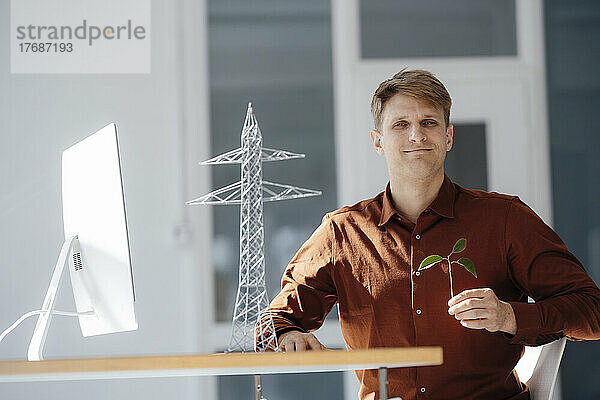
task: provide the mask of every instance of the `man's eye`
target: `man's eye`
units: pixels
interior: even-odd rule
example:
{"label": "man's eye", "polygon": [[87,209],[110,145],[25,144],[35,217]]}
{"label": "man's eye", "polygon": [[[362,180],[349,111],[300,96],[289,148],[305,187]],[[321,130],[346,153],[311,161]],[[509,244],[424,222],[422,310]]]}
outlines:
{"label": "man's eye", "polygon": [[407,126],[407,123],[405,122],[396,122],[394,125],[394,127],[403,127]]}
{"label": "man's eye", "polygon": [[423,124],[426,125],[435,125],[437,124],[436,121],[424,121]]}

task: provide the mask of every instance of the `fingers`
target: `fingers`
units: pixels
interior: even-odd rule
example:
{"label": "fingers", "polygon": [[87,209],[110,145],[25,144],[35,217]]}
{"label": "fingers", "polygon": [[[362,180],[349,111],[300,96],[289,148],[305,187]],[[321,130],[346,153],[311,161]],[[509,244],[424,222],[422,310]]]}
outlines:
{"label": "fingers", "polygon": [[455,318],[458,320],[462,320],[481,319],[486,318],[484,319],[489,319],[492,317],[491,314],[488,309],[472,309],[467,311],[466,311],[455,314]]}
{"label": "fingers", "polygon": [[294,343],[295,347],[295,351],[298,352],[306,351],[307,347],[307,344],[305,340],[299,339],[301,340],[295,340]]}
{"label": "fingers", "polygon": [[470,298],[450,307],[447,312],[452,315],[472,309],[486,308],[490,307],[490,303],[488,300],[479,298]]}
{"label": "fingers", "polygon": [[495,332],[500,330],[499,323],[498,319],[482,318],[480,319],[464,319],[459,321],[462,326],[473,329],[484,329],[490,332]]}
{"label": "fingers", "polygon": [[290,340],[285,340],[287,341],[282,342],[280,346],[284,352],[292,352],[295,350],[295,346],[294,341]]}
{"label": "fingers", "polygon": [[465,290],[451,298],[448,302],[448,306],[451,307],[456,304],[466,299],[471,298],[483,298],[487,297],[491,294],[494,293],[492,289],[488,288],[480,288],[476,289],[471,289]]}
{"label": "fingers", "polygon": [[294,331],[290,331],[284,333],[279,336],[279,349],[282,351],[287,352],[291,352],[295,351],[295,339],[298,335],[301,332]]}
{"label": "fingers", "polygon": [[315,336],[311,334],[311,335],[307,337],[307,341],[310,348],[310,349],[315,350],[324,350],[325,348],[316,338]]}
{"label": "fingers", "polygon": [[461,325],[462,325],[468,328],[475,329],[486,329],[488,328],[489,320],[485,319],[481,319],[483,320],[462,320],[460,321]]}
{"label": "fingers", "polygon": [[280,349],[285,352],[298,352],[310,350],[325,350],[326,348],[318,341],[314,335],[307,333],[294,332],[288,335],[282,336],[279,346]]}

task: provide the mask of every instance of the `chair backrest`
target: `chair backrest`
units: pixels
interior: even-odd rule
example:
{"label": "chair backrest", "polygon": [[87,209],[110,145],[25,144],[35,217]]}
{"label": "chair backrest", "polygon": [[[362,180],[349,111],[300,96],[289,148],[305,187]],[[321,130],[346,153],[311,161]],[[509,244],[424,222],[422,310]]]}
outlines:
{"label": "chair backrest", "polygon": [[566,343],[566,336],[560,339],[542,346],[536,363],[530,378],[526,382],[530,390],[531,396],[531,400],[552,400],[552,397],[560,364]]}

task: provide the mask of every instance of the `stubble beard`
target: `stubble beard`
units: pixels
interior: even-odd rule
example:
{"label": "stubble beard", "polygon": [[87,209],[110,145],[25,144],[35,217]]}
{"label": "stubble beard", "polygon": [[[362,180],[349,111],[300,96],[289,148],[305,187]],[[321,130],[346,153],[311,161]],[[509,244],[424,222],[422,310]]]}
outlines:
{"label": "stubble beard", "polygon": [[[395,176],[416,181],[428,181],[435,177],[439,173],[440,169],[443,171],[443,164],[444,160],[441,160],[441,165],[439,165],[438,160],[433,160],[427,159],[427,154],[424,154],[425,157],[417,157],[412,160],[407,159],[400,161],[399,159],[391,169],[388,164],[388,170],[390,177]],[[407,155],[406,158],[414,156]]]}

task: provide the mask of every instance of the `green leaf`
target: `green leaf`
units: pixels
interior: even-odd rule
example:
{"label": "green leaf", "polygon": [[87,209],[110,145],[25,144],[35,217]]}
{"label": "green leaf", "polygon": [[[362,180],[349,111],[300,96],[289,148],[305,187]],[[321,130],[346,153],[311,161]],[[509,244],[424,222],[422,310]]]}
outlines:
{"label": "green leaf", "polygon": [[477,278],[477,274],[476,272],[474,263],[469,259],[467,258],[462,258],[457,261],[457,262],[464,267],[467,271],[471,273]]}
{"label": "green leaf", "polygon": [[418,269],[418,271],[427,269],[435,265],[435,264],[443,259],[444,258],[438,255],[431,255],[427,257],[421,262],[421,263]]}
{"label": "green leaf", "polygon": [[454,245],[452,253],[459,253],[466,249],[466,246],[467,242],[466,238],[461,238]]}

